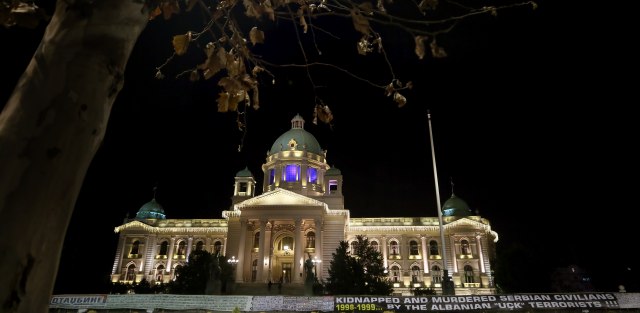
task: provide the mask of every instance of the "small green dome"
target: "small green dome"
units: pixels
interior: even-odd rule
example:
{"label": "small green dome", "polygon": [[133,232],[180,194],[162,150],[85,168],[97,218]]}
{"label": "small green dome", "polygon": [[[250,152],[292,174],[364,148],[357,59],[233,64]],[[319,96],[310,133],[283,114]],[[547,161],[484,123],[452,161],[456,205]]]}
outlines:
{"label": "small green dome", "polygon": [[244,169],[237,172],[235,176],[236,177],[253,177],[252,173],[251,172],[248,168],[249,167],[245,167]]}
{"label": "small green dome", "polygon": [[443,216],[458,216],[463,217],[472,215],[469,205],[462,199],[455,196],[453,193],[451,197],[446,201],[443,206]]}
{"label": "small green dome", "polygon": [[292,129],[291,129],[280,136],[273,144],[269,153],[274,154],[283,151],[295,150],[298,151],[306,151],[321,155],[324,155],[324,151],[321,149],[320,145],[315,137],[304,129],[304,121],[298,113],[292,120]]}
{"label": "small green dome", "polygon": [[325,176],[330,176],[341,175],[341,171],[337,168],[336,167],[332,167],[326,171]]}
{"label": "small green dome", "polygon": [[142,206],[139,210],[136,215],[136,219],[167,219],[165,214],[162,206],[157,202],[154,197],[152,200]]}

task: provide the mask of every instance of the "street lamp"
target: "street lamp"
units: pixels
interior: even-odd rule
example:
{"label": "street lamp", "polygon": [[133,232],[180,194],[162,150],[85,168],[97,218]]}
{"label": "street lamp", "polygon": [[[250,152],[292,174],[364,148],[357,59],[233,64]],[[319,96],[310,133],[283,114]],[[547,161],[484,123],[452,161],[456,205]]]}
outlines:
{"label": "street lamp", "polygon": [[315,256],[313,260],[312,261],[314,265],[314,272],[317,279],[318,276],[317,271],[317,267],[318,263],[319,263],[323,262]]}
{"label": "street lamp", "polygon": [[236,277],[239,277],[237,271],[238,270],[236,265],[238,264],[239,260],[234,256],[232,256],[230,260],[229,258],[227,261],[229,265],[230,264],[232,268],[232,277],[234,277],[234,281]]}

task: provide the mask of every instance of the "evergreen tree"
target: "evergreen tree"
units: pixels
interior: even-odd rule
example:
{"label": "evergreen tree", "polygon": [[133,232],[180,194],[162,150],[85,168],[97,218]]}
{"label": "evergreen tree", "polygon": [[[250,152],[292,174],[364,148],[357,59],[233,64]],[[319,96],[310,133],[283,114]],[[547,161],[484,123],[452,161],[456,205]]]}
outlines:
{"label": "evergreen tree", "polygon": [[133,291],[137,294],[149,294],[153,293],[153,290],[151,285],[149,281],[145,279],[142,279],[141,281],[133,286]]}
{"label": "evergreen tree", "polygon": [[168,285],[169,292],[177,294],[204,294],[206,289],[207,283],[212,276],[212,271],[214,271],[214,262],[215,258],[208,252],[204,250],[195,250],[190,253],[187,264],[176,269],[176,279]]}
{"label": "evergreen tree", "polygon": [[344,294],[379,295],[389,295],[393,291],[392,286],[384,270],[382,254],[374,249],[366,237],[358,235],[352,247],[353,251],[349,252],[349,244],[345,241],[340,241],[339,245],[335,252],[331,261],[329,271],[329,277],[326,286],[326,290],[333,295]]}

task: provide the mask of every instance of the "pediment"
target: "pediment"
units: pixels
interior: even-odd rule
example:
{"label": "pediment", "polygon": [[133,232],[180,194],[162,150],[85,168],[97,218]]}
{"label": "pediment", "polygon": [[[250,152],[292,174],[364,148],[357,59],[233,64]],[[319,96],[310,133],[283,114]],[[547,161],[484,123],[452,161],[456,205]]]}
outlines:
{"label": "pediment", "polygon": [[237,204],[237,208],[241,209],[246,207],[265,206],[325,206],[325,203],[285,189],[277,188],[274,190],[244,201]]}
{"label": "pediment", "polygon": [[463,217],[452,222],[446,224],[445,227],[461,227],[468,226],[478,228],[478,227],[482,228],[486,227],[486,225],[480,222],[466,218]]}
{"label": "pediment", "polygon": [[113,231],[117,233],[124,230],[148,230],[156,227],[154,227],[137,220],[134,220],[129,222],[115,228]]}

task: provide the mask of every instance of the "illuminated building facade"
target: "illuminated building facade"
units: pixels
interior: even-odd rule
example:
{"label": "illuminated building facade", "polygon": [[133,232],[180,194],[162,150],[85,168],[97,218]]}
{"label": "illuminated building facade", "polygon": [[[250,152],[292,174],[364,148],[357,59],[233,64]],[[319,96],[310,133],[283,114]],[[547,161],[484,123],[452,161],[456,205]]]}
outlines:
{"label": "illuminated building facade", "polygon": [[222,213],[222,219],[167,219],[161,205],[154,199],[141,207],[136,216],[114,230],[120,235],[110,280],[114,282],[136,282],[145,279],[151,282],[167,282],[173,278],[176,268],[185,264],[191,251],[202,249],[238,260],[235,277],[237,282],[250,283],[282,282],[303,285],[303,263],[309,256],[314,261],[319,279],[326,279],[331,258],[341,240],[352,242],[359,235],[364,235],[382,255],[396,294],[410,295],[410,289],[418,287],[433,287],[440,292],[443,268],[447,268],[456,287],[456,294],[494,294],[495,288],[492,273],[492,263],[498,234],[491,229],[489,221],[472,213],[465,201],[453,195],[443,205],[443,227],[445,242],[441,242],[439,217],[393,217],[353,218],[344,206],[342,187],[343,177],[341,171],[328,165],[326,156],[315,137],[304,129],[304,120],[298,115],[292,119],[292,128],[280,136],[273,144],[262,167],[264,175],[262,195],[255,196],[256,182],[251,172],[246,168],[236,173],[231,207]]}

